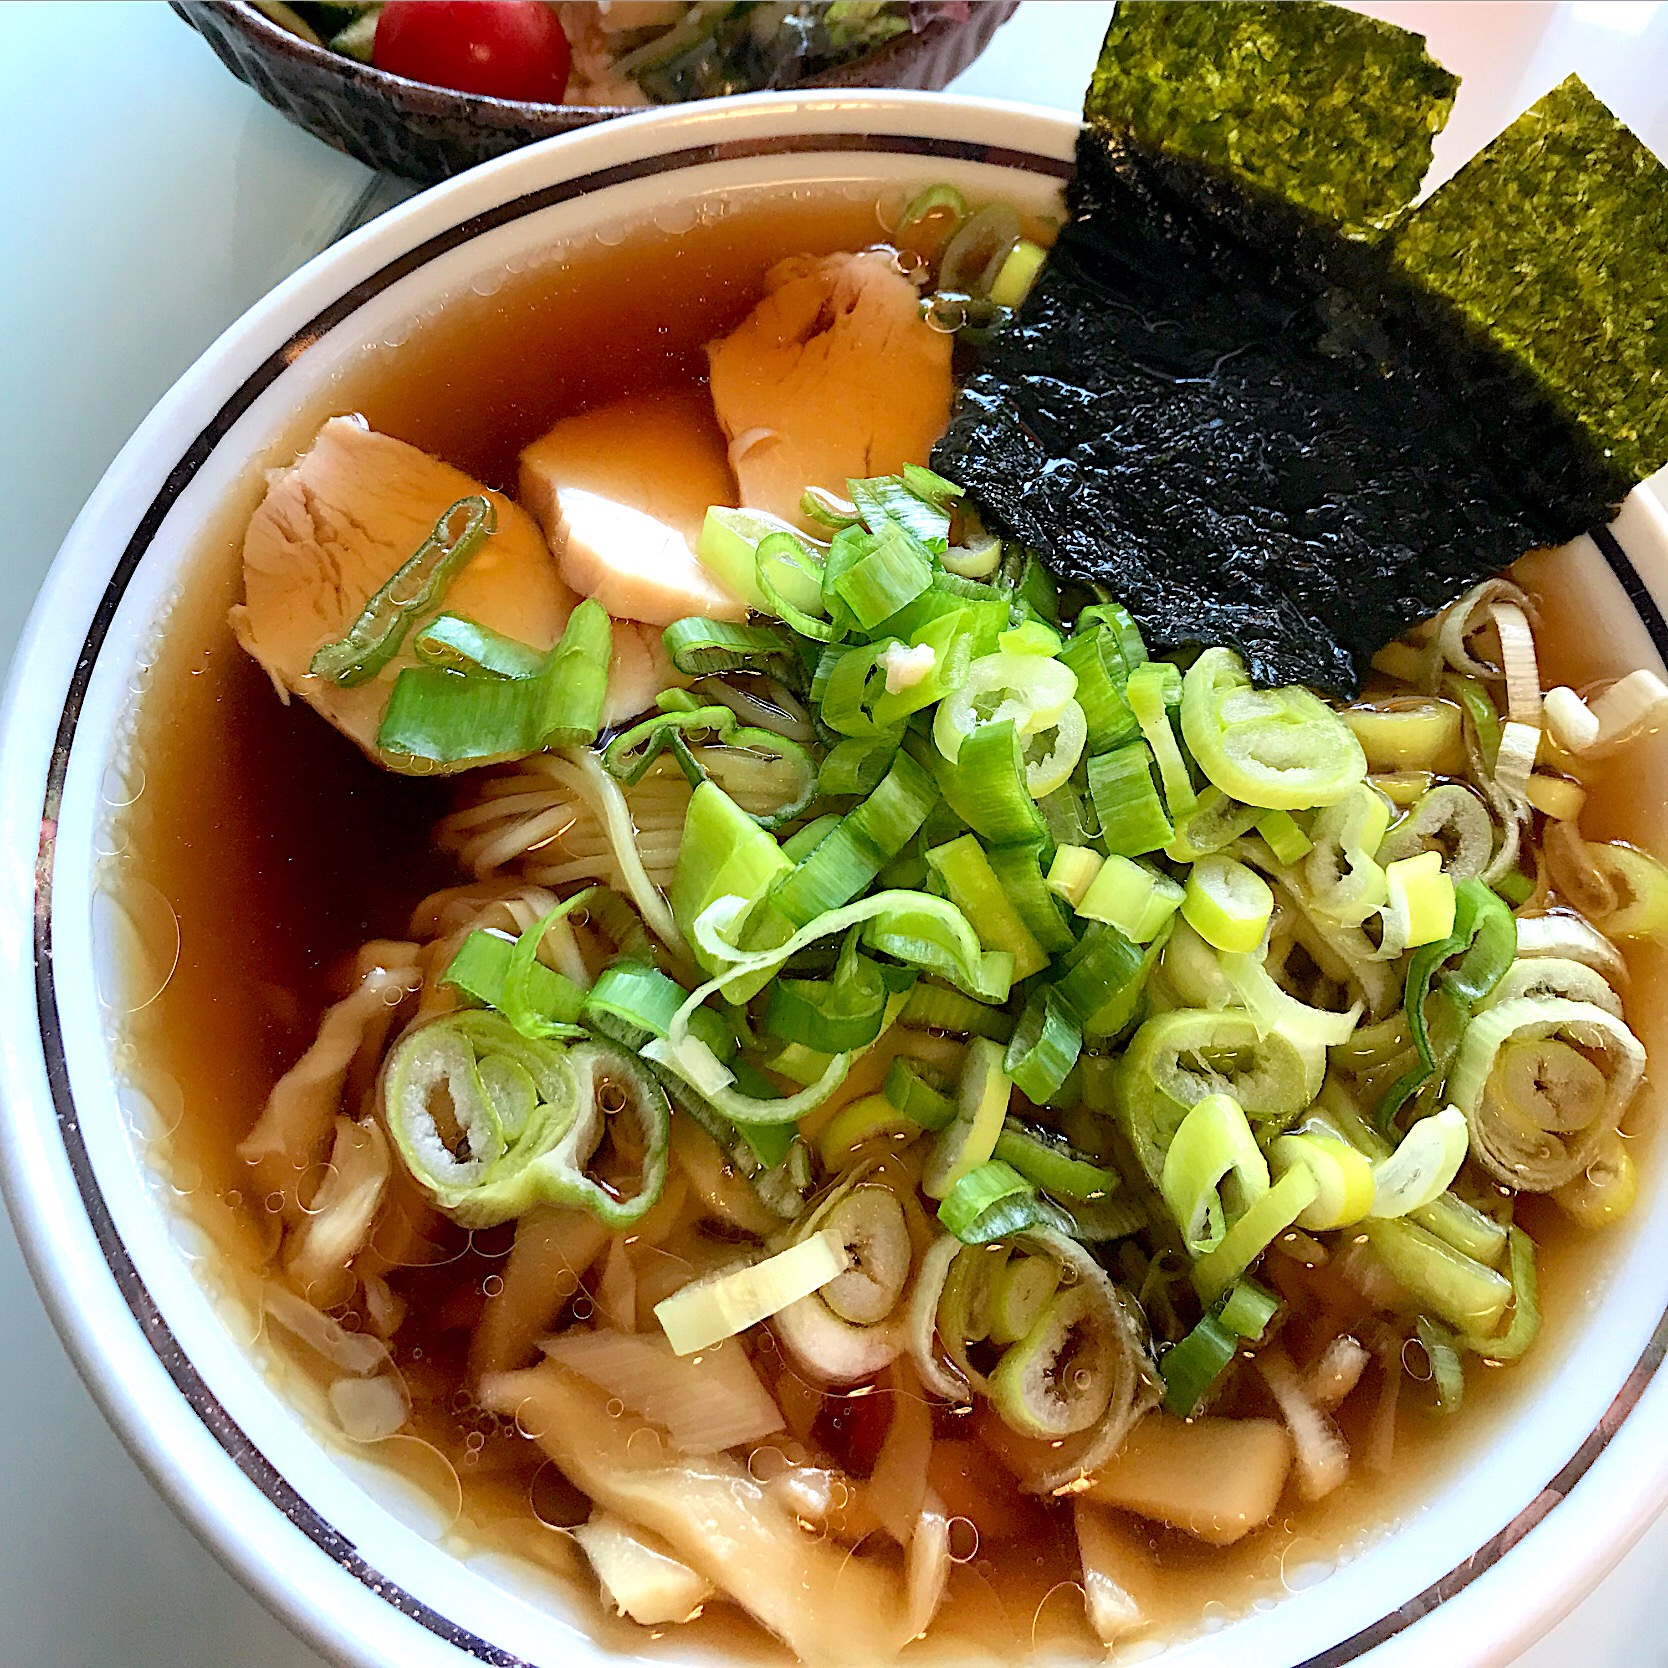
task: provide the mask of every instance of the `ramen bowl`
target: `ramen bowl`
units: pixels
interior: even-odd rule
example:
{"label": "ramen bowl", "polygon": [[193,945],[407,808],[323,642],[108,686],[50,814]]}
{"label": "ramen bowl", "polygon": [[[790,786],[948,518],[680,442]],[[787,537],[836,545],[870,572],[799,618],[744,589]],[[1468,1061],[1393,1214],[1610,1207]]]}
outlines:
{"label": "ramen bowl", "polygon": [[[0,990],[5,1191],[34,1277],[81,1372],[127,1446],[204,1541],[296,1631],[332,1660],[353,1665],[563,1665],[611,1660],[571,1593],[507,1552],[455,1534],[441,1487],[412,1486],[412,1470],[335,1436],[286,1389],[278,1357],[191,1196],[195,1183],[167,1139],[178,1114],[136,1056],[136,1017],[170,978],[179,947],[170,900],[130,874],[123,816],[148,790],[132,741],[164,645],[204,594],[218,620],[228,576],[202,566],[263,467],[292,452],[301,418],[329,409],[337,382],[368,354],[394,352],[457,297],[490,295],[509,274],[650,224],[669,237],[750,198],[881,200],[938,179],[1046,218],[1070,172],[1077,124],[1057,116],[983,101],[853,92],[756,97],[637,116],[514,153],[405,205],[312,261],[229,330],[166,396],[114,463],[72,530],[41,594],[11,675],[0,755]],[[1339,1668],[1352,1661],[1502,1664],[1577,1602],[1636,1539],[1668,1495],[1668,1203],[1658,1154],[1646,1154],[1640,1207],[1555,1293],[1561,1314],[1534,1368],[1492,1397],[1446,1460],[1331,1543],[1287,1550],[1279,1590],[1129,1653],[1182,1668]],[[1668,521],[1647,495],[1635,493],[1616,523],[1550,557],[1552,608],[1570,624],[1562,674],[1573,681],[1661,663],[1668,646]],[[1655,842],[1668,792],[1668,745],[1654,737],[1637,751],[1607,832]],[[716,1659],[671,1635],[652,1648],[666,1662]]]}

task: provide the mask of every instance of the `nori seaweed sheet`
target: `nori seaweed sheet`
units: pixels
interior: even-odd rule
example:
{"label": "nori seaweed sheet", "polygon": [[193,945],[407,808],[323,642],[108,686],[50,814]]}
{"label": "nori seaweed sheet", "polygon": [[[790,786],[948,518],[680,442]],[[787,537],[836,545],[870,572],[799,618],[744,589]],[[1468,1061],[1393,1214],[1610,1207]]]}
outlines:
{"label": "nori seaweed sheet", "polygon": [[1335,222],[1349,236],[1385,225],[1417,192],[1431,159],[1431,142],[1451,110],[1459,79],[1428,56],[1421,36],[1317,0],[1245,0],[1235,5],[1199,5],[1196,0],[1145,0],[1117,7],[1085,100],[1085,116],[1092,125],[1125,131],[1140,149],[1198,161]]}
{"label": "nori seaweed sheet", "polygon": [[[967,487],[991,524],[1033,546],[1060,577],[1084,581],[1127,604],[1156,650],[1225,642],[1242,650],[1258,683],[1301,682],[1341,696],[1355,695],[1375,650],[1529,549],[1561,542],[1608,518],[1649,462],[1654,435],[1630,452],[1589,423],[1532,357],[1512,351],[1485,329],[1489,273],[1535,266],[1509,239],[1446,297],[1424,282],[1426,265],[1447,260],[1442,236],[1428,236],[1404,268],[1394,260],[1395,238],[1342,235],[1337,214],[1320,214],[1222,167],[1088,128],[1080,141],[1068,223],[1019,318],[976,359],[933,465]],[[1429,200],[1445,231],[1463,224],[1458,179]],[[1658,332],[1642,353],[1660,365],[1665,348]],[[1215,14],[1263,8],[1197,7]]]}
{"label": "nori seaweed sheet", "polygon": [[1400,272],[1459,307],[1472,323],[1533,367],[1552,395],[1628,472],[1642,479],[1668,459],[1668,195],[1662,163],[1573,75],[1518,119],[1396,228],[1394,258]]}

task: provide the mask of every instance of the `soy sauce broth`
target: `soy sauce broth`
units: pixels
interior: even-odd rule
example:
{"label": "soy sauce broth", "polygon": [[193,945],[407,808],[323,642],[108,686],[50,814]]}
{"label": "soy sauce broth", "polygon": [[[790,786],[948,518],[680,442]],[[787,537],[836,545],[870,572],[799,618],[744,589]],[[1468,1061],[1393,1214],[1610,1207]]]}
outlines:
{"label": "soy sauce broth", "polygon": [[[368,350],[258,459],[201,552],[151,673],[135,756],[145,785],[117,828],[119,886],[147,882],[169,902],[178,925],[179,959],[161,995],[131,1018],[122,1054],[164,1114],[152,1154],[214,1246],[204,1273],[251,1336],[258,1327],[258,1271],[274,1245],[273,1221],[235,1153],[277,1078],[307,1047],[347,960],[367,937],[404,937],[411,907],[431,889],[467,879],[429,845],[429,828],[448,805],[447,787],[381,773],[305,706],[280,704],[262,671],[235,645],[224,616],[240,590],[241,531],[261,493],[263,470],[286,462],[327,415],[349,411],[510,491],[519,449],[564,415],[629,394],[701,380],[703,342],[735,325],[758,297],[766,268],[785,255],[864,247],[884,235],[873,201],[831,193],[809,200],[740,208],[675,235],[651,230],[510,276],[492,296],[467,293],[398,348]],[[378,1456],[432,1493],[452,1521],[446,1545],[516,1554],[582,1591],[590,1627],[621,1650],[666,1656],[690,1649],[778,1661],[783,1653],[733,1607],[715,1601],[690,1625],[648,1632],[604,1614],[582,1560],[559,1526],[583,1508],[534,1445],[475,1408],[462,1388],[469,1331],[513,1238],[510,1227],[454,1238],[400,1284],[412,1307],[393,1349],[415,1398],[412,1432],[379,1445]],[[1376,1477],[1362,1465],[1378,1384],[1376,1366],[1338,1416],[1356,1458],[1348,1484],[1318,1506],[1302,1506],[1291,1487],[1274,1525],[1224,1550],[1128,1517],[1124,1521],[1146,1564],[1136,1592],[1156,1624],[1143,1639],[1193,1631],[1270,1604],[1378,1539],[1534,1382],[1603,1279],[1604,1246],[1573,1233],[1545,1201],[1526,1199],[1521,1218],[1539,1241],[1547,1340],[1521,1367],[1471,1373],[1463,1415],[1445,1422],[1405,1389],[1392,1475]],[[963,1533],[948,1599],[921,1657],[1018,1657],[1054,1646],[1095,1661],[1105,1654],[1084,1625],[1069,1510],[1026,1503],[975,1545]],[[1532,581],[1549,599],[1540,635],[1546,683],[1616,674],[1556,611],[1557,567],[1544,561]],[[1638,795],[1629,758],[1596,785],[1593,830],[1661,849],[1661,829],[1638,820],[1665,794]],[[273,1376],[316,1411],[321,1387],[272,1327]],[[975,1490],[990,1467],[952,1413],[938,1414],[939,1447],[968,1456],[967,1483]],[[1660,1003],[1640,1009],[1655,980],[1635,980],[1629,1016],[1652,1049],[1661,1043]],[[1269,1411],[1250,1374],[1238,1392],[1244,1411]],[[835,1427],[867,1417],[855,1398],[832,1407]]]}

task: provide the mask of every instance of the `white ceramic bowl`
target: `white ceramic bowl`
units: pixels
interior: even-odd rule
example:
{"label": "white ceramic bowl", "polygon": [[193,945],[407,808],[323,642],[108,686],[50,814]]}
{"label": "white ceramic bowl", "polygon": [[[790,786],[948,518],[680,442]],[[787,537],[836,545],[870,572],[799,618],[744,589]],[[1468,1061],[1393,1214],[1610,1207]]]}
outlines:
{"label": "white ceramic bowl", "polygon": [[[227,332],[166,397],[120,455],[74,526],[42,592],[11,676],[0,761],[0,999],[5,1190],[35,1278],[96,1398],[137,1458],[210,1546],[301,1635],[339,1662],[370,1665],[571,1664],[602,1659],[576,1616],[504,1563],[458,1556],[436,1541],[424,1511],[367,1460],[330,1444],[273,1390],[236,1308],[212,1293],[211,1261],[146,1165],[135,1103],[113,1064],[115,1014],[100,1004],[116,952],[99,857],[142,665],[192,547],[239,473],[336,368],[440,300],[557,241],[687,207],[707,195],[840,183],[882,186],[946,178],[974,192],[1044,208],[1069,170],[1076,124],[1052,114],[948,97],[846,93],[722,101],[646,115],[523,151],[419,197],[311,262]],[[1584,1287],[1585,1313],[1544,1350],[1534,1394],[1507,1399],[1456,1467],[1390,1533],[1274,1608],[1174,1645],[1172,1667],[1334,1668],[1376,1650],[1373,1662],[1502,1663],[1579,1599],[1639,1534],[1668,1493],[1668,1376],[1655,1373],[1668,1341],[1668,1196],[1655,1155],[1643,1202]],[[1591,676],[1660,661],[1668,636],[1653,595],[1668,596],[1668,521],[1638,494],[1611,532],[1571,548]],[[1665,803],[1663,760],[1641,759],[1640,803]]]}

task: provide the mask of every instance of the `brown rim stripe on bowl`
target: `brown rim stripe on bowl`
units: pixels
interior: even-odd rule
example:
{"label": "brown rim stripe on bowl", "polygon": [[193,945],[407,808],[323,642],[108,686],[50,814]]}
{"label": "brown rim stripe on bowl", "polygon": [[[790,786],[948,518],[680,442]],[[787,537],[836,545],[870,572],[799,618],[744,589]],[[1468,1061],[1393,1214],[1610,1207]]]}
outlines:
{"label": "brown rim stripe on bowl", "polygon": [[[48,1081],[63,1145],[82,1201],[113,1279],[161,1365],[222,1450],[290,1523],[359,1583],[425,1629],[490,1668],[534,1668],[531,1664],[445,1617],[380,1573],[300,1495],[228,1413],[187,1356],[123,1246],[93,1171],[71,1089],[54,976],[51,922],[57,823],[69,761],[91,675],[120,601],[168,512],[231,427],[287,367],[364,303],[422,265],[488,230],[547,207],[627,180],[761,154],[869,151],[977,161],[1065,179],[1073,166],[1056,158],[975,143],[890,134],[840,134],[775,140],[723,142],[638,160],[527,193],[439,234],[383,267],[319,313],[249,375],[183,453],[143,515],[101,598],[77,658],[49,760],[36,868],[34,927],[37,1009]],[[1566,1499],[1631,1413],[1668,1353],[1668,1314],[1665,1310],[1629,1376],[1598,1423],[1522,1512],[1462,1562],[1398,1608],[1292,1668],[1342,1668],[1421,1619],[1470,1585]],[[1668,660],[1668,625],[1634,564],[1608,528],[1591,535],[1635,607],[1659,654]]]}

